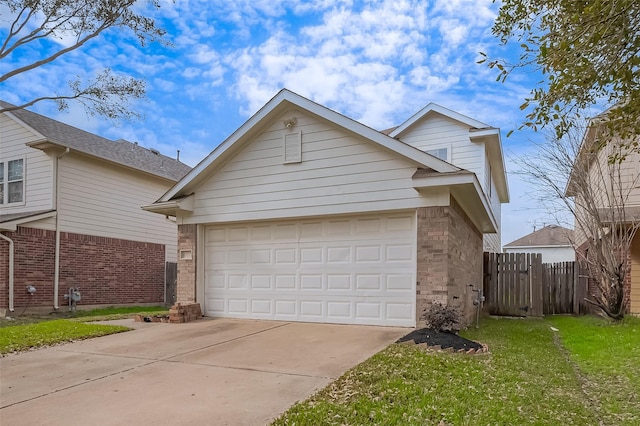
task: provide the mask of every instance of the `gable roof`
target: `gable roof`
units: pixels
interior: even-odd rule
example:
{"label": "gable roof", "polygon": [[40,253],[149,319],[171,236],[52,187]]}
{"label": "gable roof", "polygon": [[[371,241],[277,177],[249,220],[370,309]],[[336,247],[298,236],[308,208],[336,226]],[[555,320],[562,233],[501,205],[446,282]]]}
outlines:
{"label": "gable roof", "polygon": [[492,128],[489,125],[461,114],[449,109],[434,103],[430,103],[412,116],[402,124],[394,128],[389,132],[389,136],[395,138],[412,126],[412,125],[431,112],[435,112],[469,126],[470,127],[476,129],[481,129]]}
{"label": "gable roof", "polygon": [[399,126],[384,130],[381,132],[394,138],[401,139],[402,134],[423,118],[432,113],[438,114],[460,123],[469,127],[469,139],[472,141],[484,142],[486,147],[490,163],[495,170],[495,176],[500,177],[494,181],[500,201],[504,203],[509,202],[509,192],[500,133],[499,129],[434,103],[430,103]]}
{"label": "gable roof", "polygon": [[503,247],[531,247],[554,246],[572,246],[571,241],[573,238],[574,231],[557,225],[549,225],[540,229],[507,244]]}
{"label": "gable roof", "polygon": [[[185,164],[175,159],[163,155],[154,150],[148,149],[122,139],[115,141],[110,140],[44,116],[27,110],[23,109],[4,113],[9,117],[27,128],[41,139],[26,145],[34,148],[43,149],[53,146],[70,149],[87,155],[118,164],[173,181],[177,181],[185,175],[191,168]],[[1,100],[0,105],[5,106],[13,106]]]}
{"label": "gable roof", "polygon": [[381,133],[367,126],[286,89],[283,89],[216,148],[181,180],[158,200],[159,203],[186,196],[208,175],[208,171],[212,170],[220,164],[240,146],[253,135],[257,134],[270,122],[291,107],[302,109],[350,132],[358,135],[413,162],[419,167],[432,169],[439,172],[453,172],[461,169],[409,145]]}

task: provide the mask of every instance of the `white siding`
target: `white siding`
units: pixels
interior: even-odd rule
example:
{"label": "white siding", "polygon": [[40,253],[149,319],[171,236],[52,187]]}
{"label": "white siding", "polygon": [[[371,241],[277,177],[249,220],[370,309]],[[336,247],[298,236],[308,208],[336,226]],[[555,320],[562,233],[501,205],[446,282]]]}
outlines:
{"label": "white siding", "polygon": [[476,173],[479,182],[484,182],[484,160],[485,156],[483,144],[474,143],[469,140],[469,127],[463,124],[435,113],[431,113],[417,122],[400,136],[400,140],[423,151],[444,147],[451,147],[451,163],[456,166]]}
{"label": "white siding", "polygon": [[53,161],[48,155],[41,151],[33,148],[27,147],[25,143],[37,140],[37,136],[19,123],[4,115],[0,115],[0,162],[12,159],[25,158],[25,186],[24,203],[13,205],[0,205],[0,214],[10,214],[52,209],[53,177]]}
{"label": "white siding", "polygon": [[485,234],[484,241],[485,250],[492,252],[500,252],[502,247],[501,242],[501,204],[494,178],[491,181],[491,189],[487,195],[489,198],[490,203],[496,222],[497,228],[497,232],[493,234]]}
{"label": "white siding", "polygon": [[177,226],[166,220],[164,216],[144,211],[140,207],[149,204],[158,199],[170,187],[170,182],[159,179],[155,182],[148,176],[115,165],[111,165],[72,152],[61,159],[59,164],[60,182],[60,198],[59,209],[61,231],[145,242],[165,244],[167,261],[176,261]]}
{"label": "white siding", "polygon": [[511,248],[505,248],[504,253],[540,253],[542,256],[542,263],[553,263],[560,262],[575,261],[575,250],[571,247],[515,247]]}
{"label": "white siding", "polygon": [[286,116],[297,116],[297,125],[290,131],[302,133],[302,163],[283,164],[283,135],[288,132],[281,120],[275,120],[274,124],[245,145],[239,153],[218,170],[200,187],[195,192],[195,209],[193,214],[182,218],[183,223],[206,223],[264,219],[414,208],[425,204],[426,200],[413,187],[411,178],[417,165],[374,144],[342,131],[337,130],[329,124],[299,112],[289,112]]}

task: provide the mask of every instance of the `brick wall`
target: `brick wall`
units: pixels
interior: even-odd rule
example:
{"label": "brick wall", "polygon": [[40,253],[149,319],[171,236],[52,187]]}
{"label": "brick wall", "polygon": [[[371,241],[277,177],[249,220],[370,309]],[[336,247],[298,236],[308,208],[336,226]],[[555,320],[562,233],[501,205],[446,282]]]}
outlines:
{"label": "brick wall", "polygon": [[[195,302],[196,298],[196,273],[197,258],[196,254],[197,248],[197,225],[178,225],[178,262],[177,285],[177,296],[176,298],[178,302]],[[190,251],[190,256],[184,255]]]}
{"label": "brick wall", "polygon": [[429,304],[433,302],[459,307],[465,316],[467,323],[471,322],[475,314],[475,307],[472,303],[473,297],[469,283],[477,287],[482,287],[482,265],[483,247],[482,235],[469,219],[452,196],[450,206],[419,208],[417,212],[417,305],[416,303],[418,326],[424,325],[423,313]]}
{"label": "brick wall", "polygon": [[[62,308],[69,303],[64,297],[70,287],[79,287],[82,297],[80,304],[162,303],[164,298],[165,245],[109,238],[89,236],[62,232],[60,248],[59,304]],[[30,228],[18,227],[17,231],[4,233],[14,241],[15,252],[14,281],[14,307],[33,306],[53,306],[53,294],[55,243],[55,232]],[[0,307],[8,307],[8,243],[0,239]],[[35,286],[37,291],[32,297],[25,291],[28,284]]]}
{"label": "brick wall", "polygon": [[476,307],[473,303],[474,296],[471,285],[478,289],[483,289],[483,241],[482,234],[475,226],[453,197],[449,209],[449,248],[448,252],[449,278],[449,294],[450,300],[459,301],[467,318],[467,323],[471,323],[475,319]]}

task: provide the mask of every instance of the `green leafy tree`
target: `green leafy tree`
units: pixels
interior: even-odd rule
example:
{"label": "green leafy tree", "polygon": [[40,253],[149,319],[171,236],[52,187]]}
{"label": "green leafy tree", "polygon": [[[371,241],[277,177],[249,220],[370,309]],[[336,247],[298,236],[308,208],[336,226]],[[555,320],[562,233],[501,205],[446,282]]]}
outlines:
{"label": "green leafy tree", "polygon": [[[88,43],[110,31],[128,31],[135,35],[141,46],[153,41],[164,41],[165,31],[157,26],[152,18],[139,14],[139,6],[134,7],[136,0],[1,0],[0,7],[3,11],[2,19],[7,28],[0,28],[0,89],[18,91],[19,87],[11,87],[16,76],[23,75],[52,63],[64,55],[82,48]],[[107,68],[85,82],[79,77],[69,81],[68,86],[52,90],[53,93],[44,93],[19,105],[0,108],[0,113],[25,108],[46,100],[55,101],[60,110],[67,109],[69,100],[81,102],[89,114],[97,114],[113,119],[139,117],[137,113],[130,109],[130,100],[145,97],[145,81],[121,75]],[[25,62],[22,52],[28,49],[40,47],[44,55]],[[147,0],[154,9],[160,7],[159,0]],[[65,43],[55,43],[56,39],[64,39]],[[42,48],[48,42],[47,48]]]}
{"label": "green leafy tree", "polygon": [[[521,54],[515,64],[502,59],[495,60],[485,57],[481,62],[486,62],[490,67],[499,71],[498,80],[503,81],[515,70],[520,68],[535,69],[542,72],[544,79],[533,90],[520,109],[531,108],[523,125],[536,129],[549,125],[553,126],[559,139],[566,134],[576,119],[588,115],[589,108],[595,105],[608,107],[608,127],[610,132],[624,139],[636,140],[631,136],[640,134],[640,0],[503,0],[492,31],[505,45],[518,43]],[[636,148],[638,143],[630,143]]]}

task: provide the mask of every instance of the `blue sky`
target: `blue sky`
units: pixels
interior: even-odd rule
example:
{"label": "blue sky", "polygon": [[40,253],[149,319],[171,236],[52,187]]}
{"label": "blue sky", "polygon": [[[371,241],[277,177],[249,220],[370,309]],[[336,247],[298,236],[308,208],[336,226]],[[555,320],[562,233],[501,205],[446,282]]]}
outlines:
{"label": "blue sky", "polygon": [[[496,82],[496,72],[476,63],[481,51],[495,57],[517,57],[519,52],[506,50],[490,33],[498,7],[492,0],[364,1],[323,0],[308,2],[274,0],[238,1],[161,0],[161,8],[151,14],[167,31],[172,47],[156,44],[140,47],[131,35],[113,31],[51,64],[13,79],[2,90],[1,98],[15,104],[54,91],[76,76],[92,76],[104,67],[148,81],[147,99],[132,106],[145,115],[141,121],[114,123],[99,117],[87,116],[81,106],[73,103],[68,112],[58,112],[53,103],[39,103],[32,110],[111,139],[125,138],[173,157],[179,148],[181,160],[193,167],[281,89],[287,88],[378,130],[398,125],[431,101],[502,129],[507,168],[514,171],[513,157],[531,152],[533,142],[541,137],[528,130],[506,134],[520,125],[525,115],[519,108],[528,92],[540,79],[539,75],[523,72],[512,75],[505,84]],[[510,173],[511,203],[503,206],[503,245],[555,220],[530,195],[532,188]],[[39,57],[44,50],[66,44],[64,39],[33,47],[13,58],[18,61]],[[6,31],[6,19],[0,19],[0,31]]]}

